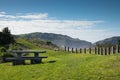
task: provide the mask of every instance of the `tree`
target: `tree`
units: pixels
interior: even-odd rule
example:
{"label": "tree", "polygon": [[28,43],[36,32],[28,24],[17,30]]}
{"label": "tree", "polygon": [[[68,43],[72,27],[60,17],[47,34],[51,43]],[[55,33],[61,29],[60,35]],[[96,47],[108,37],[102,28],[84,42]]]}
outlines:
{"label": "tree", "polygon": [[11,34],[9,29],[7,28],[9,27],[7,27],[3,29],[1,33],[0,31],[0,45],[4,45],[12,43],[16,42],[15,41],[12,35]]}
{"label": "tree", "polygon": [[48,41],[46,41],[46,45],[52,45],[52,42]]}
{"label": "tree", "polygon": [[3,34],[9,34],[10,36],[10,29],[9,31],[8,27],[5,27],[2,31]]}

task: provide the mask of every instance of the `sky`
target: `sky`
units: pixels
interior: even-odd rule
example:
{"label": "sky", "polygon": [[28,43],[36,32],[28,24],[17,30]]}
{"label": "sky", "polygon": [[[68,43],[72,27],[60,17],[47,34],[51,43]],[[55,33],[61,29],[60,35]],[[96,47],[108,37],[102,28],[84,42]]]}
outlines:
{"label": "sky", "polygon": [[120,0],[0,0],[0,30],[1,30],[5,27],[9,27],[9,30],[10,28],[12,34],[22,34],[34,32],[53,33],[61,34],[70,36],[73,38],[79,38],[80,40],[84,40],[89,41],[94,43],[95,42],[107,38],[115,36],[120,36]]}

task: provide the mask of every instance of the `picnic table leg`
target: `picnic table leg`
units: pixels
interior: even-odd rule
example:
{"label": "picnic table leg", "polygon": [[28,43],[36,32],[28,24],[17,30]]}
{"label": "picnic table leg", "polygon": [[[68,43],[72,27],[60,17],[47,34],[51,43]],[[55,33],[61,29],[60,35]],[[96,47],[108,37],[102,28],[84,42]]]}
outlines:
{"label": "picnic table leg", "polygon": [[43,62],[42,61],[41,57],[40,59],[31,59],[31,64],[35,64]]}
{"label": "picnic table leg", "polygon": [[16,65],[25,64],[25,60],[13,60],[12,65]]}

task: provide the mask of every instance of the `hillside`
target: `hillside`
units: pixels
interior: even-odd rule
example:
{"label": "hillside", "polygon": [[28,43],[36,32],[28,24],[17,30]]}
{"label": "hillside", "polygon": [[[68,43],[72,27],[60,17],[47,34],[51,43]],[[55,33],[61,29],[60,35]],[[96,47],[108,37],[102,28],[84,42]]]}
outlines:
{"label": "hillside", "polygon": [[25,48],[25,47],[29,49],[35,48],[36,49],[41,48],[52,49],[57,48],[59,47],[55,45],[50,42],[46,42],[39,39],[30,39],[18,38],[17,40],[16,38],[16,43],[20,45],[17,46],[20,46],[21,44],[21,48]]}
{"label": "hillside", "polygon": [[43,59],[41,64],[30,64],[30,60],[26,60],[26,65],[21,65],[13,66],[12,67],[11,62],[3,63],[0,64],[0,75],[1,75],[0,79],[3,80],[119,80],[120,78],[120,54],[108,55],[98,55],[91,53],[93,54],[83,54],[85,53],[72,54],[68,52],[62,51],[56,51],[48,49],[45,49],[38,46],[33,43],[33,44],[28,40],[21,38],[20,38],[16,40],[17,44],[21,45],[32,50],[46,50],[46,53],[44,54],[40,54],[40,56],[48,56],[48,58],[44,59]]}
{"label": "hillside", "polygon": [[115,36],[117,37],[111,37],[97,42],[94,44],[105,45],[103,46],[113,45],[120,44],[120,36]]}
{"label": "hillside", "polygon": [[15,38],[20,38],[18,37],[29,39],[39,39],[47,41],[50,41],[60,47],[66,46],[79,48],[82,47],[83,48],[84,47],[88,47],[92,46],[92,43],[87,41],[76,39],[72,38],[68,36],[59,34],[47,33],[39,33],[35,32],[37,33],[24,34],[20,35],[16,35]]}

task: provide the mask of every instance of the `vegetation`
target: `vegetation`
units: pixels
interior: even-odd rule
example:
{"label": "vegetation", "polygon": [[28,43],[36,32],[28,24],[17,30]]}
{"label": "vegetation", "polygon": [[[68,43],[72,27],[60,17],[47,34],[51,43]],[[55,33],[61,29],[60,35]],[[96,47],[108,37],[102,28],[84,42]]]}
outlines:
{"label": "vegetation", "polygon": [[[0,58],[0,61],[4,61],[5,56],[6,57],[12,57],[13,56],[8,54],[8,50],[17,49],[22,49],[41,50],[45,50],[48,52],[45,54],[39,54],[41,55],[45,55],[49,57],[45,59],[44,58],[41,64],[30,64],[30,61],[28,60],[26,61],[26,65],[21,65],[13,66],[12,67],[11,62],[1,63],[0,66],[0,80],[119,80],[120,78],[120,54],[108,55],[99,55],[91,54],[85,53],[87,54],[74,53],[70,53],[62,51],[56,51],[46,48],[36,45],[38,44],[43,45],[45,44],[50,46],[54,46],[53,45],[52,43],[48,41],[44,43],[45,42],[35,40],[19,38],[14,41],[11,36],[11,42],[10,40],[6,43],[0,45],[0,56],[3,57],[3,58]],[[10,30],[9,32],[9,30],[7,30],[7,33],[8,31],[10,36]],[[1,42],[3,38],[1,38]],[[5,32],[4,30],[3,32]]]}
{"label": "vegetation", "polygon": [[67,46],[80,48],[81,47],[89,47],[94,45],[90,42],[82,40],[72,38],[68,36],[59,34],[47,33],[40,33],[36,32],[38,33],[33,33],[27,34],[17,35],[14,37],[18,38],[22,37],[20,38],[33,39],[37,39],[35,38],[43,40],[47,42],[48,41],[53,42],[51,43],[55,44],[60,47],[63,47],[64,45]]}
{"label": "vegetation", "polygon": [[48,50],[47,53],[48,54],[43,54],[48,56],[48,58],[46,59],[44,59],[42,64],[28,65],[11,66],[11,63],[8,63],[0,64],[0,70],[1,80],[119,80],[120,78],[120,56],[119,54],[106,56],[97,55],[87,54],[72,54],[59,51],[57,52],[52,51]]}
{"label": "vegetation", "polygon": [[5,58],[8,57],[13,57],[14,55],[13,54],[9,54],[9,51],[12,50],[18,50],[27,49],[31,49],[32,47],[32,50],[34,46],[34,49],[39,49],[40,47],[45,48],[47,48],[52,49],[57,47],[58,48],[56,45],[52,44],[53,43],[48,41],[44,42],[46,41],[42,41],[39,39],[30,39],[18,38],[15,40],[11,34],[10,29],[9,31],[8,27],[7,27],[3,29],[1,33],[0,31],[0,63],[3,62],[5,62]]}
{"label": "vegetation", "polygon": [[[54,44],[50,41],[45,41],[38,39],[34,38],[32,39],[28,38],[30,39],[24,39],[31,43],[37,46],[44,48],[50,49],[59,48],[58,46]],[[23,38],[22,37],[22,39],[23,39]]]}
{"label": "vegetation", "polygon": [[9,29],[7,28],[9,27],[7,27],[3,29],[1,33],[0,31],[0,62],[5,62],[5,57],[11,57],[12,55],[8,53],[8,51],[10,47],[9,46],[10,44],[14,44],[15,42],[15,41],[12,35],[11,34]]}
{"label": "vegetation", "polygon": [[110,47],[114,46],[115,48],[116,45],[120,45],[120,36],[115,36],[117,37],[113,37],[102,40],[95,43],[97,47]]}
{"label": "vegetation", "polygon": [[26,65],[22,65],[14,66],[11,65],[11,62],[5,63],[1,63],[0,66],[0,79],[3,80],[119,80],[120,78],[120,54],[108,55],[104,55],[86,54],[80,54],[70,53],[62,51],[55,51],[47,49],[44,49],[37,46],[33,44],[32,44],[26,40],[22,39],[18,39],[17,42],[18,43],[28,48],[34,50],[32,49],[41,50],[45,50],[48,52],[45,54],[39,54],[41,55],[45,55],[49,57],[45,59],[43,59],[42,64],[36,64],[32,65],[31,63],[29,66],[29,61],[26,61]]}
{"label": "vegetation", "polygon": [[1,33],[0,31],[0,45],[4,45],[2,46],[7,45],[11,43],[15,42],[13,36],[11,34],[9,29],[7,28],[9,27],[7,27],[3,29]]}

